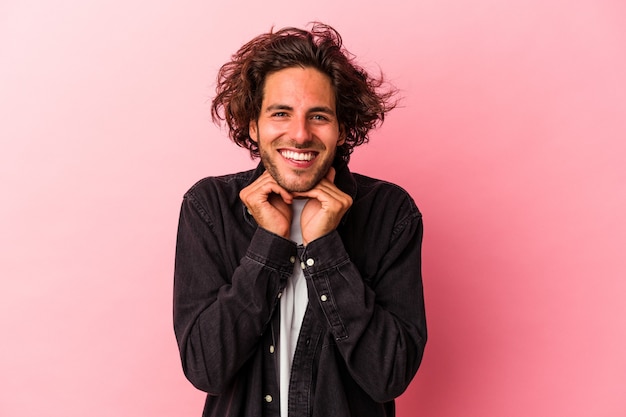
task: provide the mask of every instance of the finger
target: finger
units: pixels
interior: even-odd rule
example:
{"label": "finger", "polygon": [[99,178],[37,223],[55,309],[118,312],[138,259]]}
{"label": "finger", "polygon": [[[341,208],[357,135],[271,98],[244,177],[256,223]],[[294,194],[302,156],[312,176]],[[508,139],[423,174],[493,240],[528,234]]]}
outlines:
{"label": "finger", "polygon": [[252,202],[249,200],[253,200],[256,202],[262,202],[269,201],[269,196],[272,194],[278,194],[286,204],[292,204],[293,196],[276,182],[272,176],[266,171],[249,186],[243,189],[239,196],[245,201]]}
{"label": "finger", "polygon": [[293,197],[305,197],[318,199],[319,201],[331,199],[342,200],[351,199],[349,195],[340,190],[335,184],[326,179],[322,179],[315,187],[308,191],[302,192],[293,193]]}
{"label": "finger", "polygon": [[321,185],[313,189],[306,192],[300,193],[303,196],[318,201],[324,209],[329,209],[332,211],[344,211],[352,205],[352,199],[349,195],[344,193],[329,183],[332,186]]}
{"label": "finger", "polygon": [[293,199],[293,195],[286,190],[281,186],[275,180],[268,171],[265,171],[260,178],[262,177],[264,182],[269,188],[268,188],[271,192],[279,195],[286,204],[291,204]]}

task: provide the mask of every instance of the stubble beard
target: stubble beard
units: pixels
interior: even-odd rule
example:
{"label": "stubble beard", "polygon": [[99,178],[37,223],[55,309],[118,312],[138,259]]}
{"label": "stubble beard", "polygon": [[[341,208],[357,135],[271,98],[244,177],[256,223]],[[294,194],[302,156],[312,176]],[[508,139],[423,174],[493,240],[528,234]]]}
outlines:
{"label": "stubble beard", "polygon": [[[316,186],[327,174],[333,163],[336,151],[337,150],[333,150],[324,163],[317,168],[310,180],[303,183],[299,181],[291,181],[291,183],[281,175],[280,171],[274,162],[269,152],[259,147],[260,157],[265,168],[278,184],[287,191],[291,193],[296,192],[305,192],[310,190]],[[291,172],[294,176],[300,177],[306,174],[309,170],[302,170],[292,169]]]}

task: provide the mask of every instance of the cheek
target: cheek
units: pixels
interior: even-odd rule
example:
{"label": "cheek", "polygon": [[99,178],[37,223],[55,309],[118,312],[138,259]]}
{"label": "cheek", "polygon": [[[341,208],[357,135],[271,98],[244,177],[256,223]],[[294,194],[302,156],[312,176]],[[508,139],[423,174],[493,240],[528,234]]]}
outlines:
{"label": "cheek", "polygon": [[257,140],[266,142],[270,142],[274,139],[286,134],[286,125],[283,123],[264,123],[258,127],[257,136]]}
{"label": "cheek", "polygon": [[345,136],[343,133],[342,129],[338,128],[336,128],[328,132],[327,133],[326,138],[327,136],[326,144],[330,147],[334,147],[341,146],[345,141]]}

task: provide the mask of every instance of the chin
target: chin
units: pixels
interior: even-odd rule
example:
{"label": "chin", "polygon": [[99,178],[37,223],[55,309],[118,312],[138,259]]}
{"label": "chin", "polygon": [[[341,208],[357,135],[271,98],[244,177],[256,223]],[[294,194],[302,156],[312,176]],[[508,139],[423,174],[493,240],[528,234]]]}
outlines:
{"label": "chin", "polygon": [[308,175],[300,173],[290,173],[287,175],[279,175],[278,177],[274,177],[277,181],[279,185],[285,189],[290,192],[305,192],[310,190],[316,186],[322,178],[322,176],[316,175],[310,175],[313,173],[307,173]]}
{"label": "chin", "polygon": [[309,182],[305,182],[297,181],[299,182],[295,182],[283,183],[279,182],[279,185],[289,192],[305,192],[311,190],[317,184],[315,183]]}

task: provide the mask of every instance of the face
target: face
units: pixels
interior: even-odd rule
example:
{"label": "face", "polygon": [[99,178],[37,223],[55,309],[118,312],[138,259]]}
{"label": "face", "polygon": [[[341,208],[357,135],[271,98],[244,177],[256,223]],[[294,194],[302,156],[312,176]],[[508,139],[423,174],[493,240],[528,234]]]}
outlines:
{"label": "face", "polygon": [[336,116],[335,96],[329,77],[315,69],[295,67],[281,70],[271,74],[266,77],[260,114],[258,119],[250,123],[250,137],[258,144],[262,161],[265,167],[280,186],[291,192],[309,191],[325,176],[332,164],[337,146],[343,144],[344,138]]}

